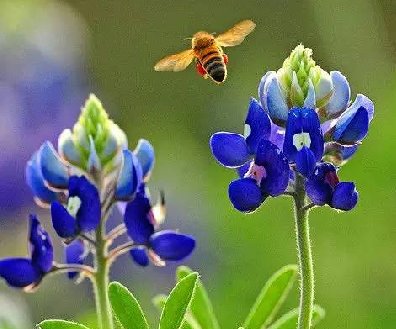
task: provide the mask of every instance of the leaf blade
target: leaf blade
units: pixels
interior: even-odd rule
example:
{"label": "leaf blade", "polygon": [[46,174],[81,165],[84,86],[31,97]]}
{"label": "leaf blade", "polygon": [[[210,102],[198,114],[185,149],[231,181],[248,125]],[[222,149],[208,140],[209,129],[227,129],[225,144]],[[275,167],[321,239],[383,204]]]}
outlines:
{"label": "leaf blade", "polygon": [[170,293],[163,308],[160,319],[159,329],[178,329],[182,327],[186,313],[191,302],[193,296],[197,281],[198,277],[198,273],[194,272],[187,276],[177,283]]}
{"label": "leaf blade", "polygon": [[288,265],[283,267],[271,276],[271,277],[265,284],[248,315],[243,326],[246,329],[259,329],[268,324],[271,323],[276,313],[281,305],[284,301],[293,285],[296,278],[298,269],[296,265]]}
{"label": "leaf blade", "polygon": [[[298,317],[298,308],[295,308],[282,316],[267,329],[294,329],[297,327]],[[314,305],[313,312],[312,322],[312,326],[314,326],[322,320],[325,316],[325,310],[318,305]]]}
{"label": "leaf blade", "polygon": [[126,287],[121,284],[117,282],[112,282],[109,286],[109,297],[111,305],[113,312],[117,319],[124,328],[131,329],[149,329],[149,327],[143,311],[140,306],[137,300],[133,295]]}
{"label": "leaf blade", "polygon": [[[199,324],[201,328],[210,329],[219,329],[219,325],[216,317],[214,312],[212,304],[205,288],[200,278],[198,278],[195,292],[190,306],[190,310],[197,323]],[[178,266],[176,274],[178,282],[179,281],[188,275],[194,272],[186,266]]]}
{"label": "leaf blade", "polygon": [[74,322],[64,320],[56,319],[49,319],[43,321],[36,326],[36,328],[43,329],[89,329],[89,328],[81,324]]}

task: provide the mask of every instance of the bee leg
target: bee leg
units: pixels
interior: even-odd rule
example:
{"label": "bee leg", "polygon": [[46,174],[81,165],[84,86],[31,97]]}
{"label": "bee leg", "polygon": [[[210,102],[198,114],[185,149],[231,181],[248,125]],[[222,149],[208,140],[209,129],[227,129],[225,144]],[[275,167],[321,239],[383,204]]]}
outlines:
{"label": "bee leg", "polygon": [[227,55],[225,54],[223,54],[223,59],[225,64],[228,64],[229,60]]}
{"label": "bee leg", "polygon": [[198,60],[196,63],[196,69],[198,73],[199,74],[205,78],[207,78],[207,73],[205,69],[204,69],[202,65]]}

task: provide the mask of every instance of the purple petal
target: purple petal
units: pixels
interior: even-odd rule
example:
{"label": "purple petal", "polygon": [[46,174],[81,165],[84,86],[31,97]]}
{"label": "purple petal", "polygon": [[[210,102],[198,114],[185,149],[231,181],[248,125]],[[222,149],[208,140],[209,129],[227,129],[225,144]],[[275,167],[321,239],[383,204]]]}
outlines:
{"label": "purple petal", "polygon": [[141,246],[133,248],[130,252],[130,254],[135,263],[141,266],[145,267],[149,265],[149,258],[146,251],[146,248],[142,246]]}
{"label": "purple petal", "polygon": [[42,277],[42,274],[39,269],[34,266],[30,260],[23,258],[9,258],[0,260],[0,276],[6,281],[8,285],[17,288],[23,288],[40,281]]}
{"label": "purple petal", "polygon": [[139,162],[142,168],[143,173],[143,177],[145,177],[149,175],[152,170],[154,166],[155,159],[155,155],[153,146],[146,140],[142,139],[140,139],[136,148],[134,151],[134,153],[138,159]]}
{"label": "purple petal", "polygon": [[242,212],[251,212],[257,209],[264,201],[267,196],[262,194],[261,190],[254,179],[250,178],[243,178],[236,180],[232,181],[229,186],[229,197],[231,202],[236,209]]}
{"label": "purple petal", "polygon": [[297,154],[296,159],[295,157],[296,167],[297,171],[303,175],[304,177],[308,177],[314,172],[316,163],[315,158],[313,153],[309,148],[305,147],[303,147]]}
{"label": "purple petal", "polygon": [[124,216],[124,220],[127,230],[128,234],[133,241],[137,244],[147,244],[150,237],[154,232],[154,227],[149,217],[151,212],[151,205],[149,199],[142,195],[143,194],[138,193],[133,201],[132,201],[127,205]]}
{"label": "purple petal", "polygon": [[274,144],[280,149],[281,149],[282,151],[284,142],[285,136],[285,129],[276,125],[272,123],[271,128],[271,134],[269,140]]}
{"label": "purple petal", "polygon": [[101,214],[101,203],[99,198],[99,194],[96,186],[91,183],[83,176],[72,176],[69,180],[69,197],[77,196],[80,200],[81,204],[78,211],[76,215],[76,219],[78,227],[81,232],[87,232],[92,231],[96,229],[100,222]]}
{"label": "purple petal", "polygon": [[274,197],[279,195],[283,193],[286,189],[288,185],[289,177],[289,173],[290,169],[288,161],[280,149],[269,141],[265,140],[261,140],[257,150],[257,153],[255,161],[256,165],[264,167],[266,172],[266,177],[262,180],[260,185],[262,190],[266,193]]}
{"label": "purple petal", "polygon": [[39,162],[41,169],[43,177],[48,184],[53,187],[66,189],[68,187],[68,183],[69,177],[67,167],[63,163],[51,143],[47,141],[40,147],[39,152]]}
{"label": "purple petal", "polygon": [[121,171],[118,178],[115,195],[116,199],[125,201],[130,200],[134,197],[137,190],[143,180],[143,174],[141,166],[138,159],[131,151],[127,150],[123,150],[123,159]]}
{"label": "purple petal", "polygon": [[64,238],[71,238],[75,236],[78,232],[77,224],[75,218],[71,216],[67,209],[63,208],[65,207],[57,201],[56,201],[51,204],[51,214],[53,227],[59,237]]}
{"label": "purple petal", "polygon": [[[65,251],[64,249],[65,256],[65,260],[67,264],[77,264],[81,265],[84,263],[85,255],[85,246],[82,240],[76,239],[69,244],[65,246]],[[78,273],[79,272],[68,272],[68,276],[70,279],[74,279]]]}
{"label": "purple petal", "polygon": [[52,243],[49,235],[43,228],[40,223],[38,219],[35,215],[30,215],[30,236],[29,238],[31,246],[31,253],[32,263],[35,267],[39,268],[41,272],[46,273],[50,271],[53,265],[54,254],[53,249]]}
{"label": "purple petal", "polygon": [[356,189],[355,184],[351,182],[340,182],[335,188],[332,199],[331,203],[331,207],[342,210],[347,211],[352,209],[356,206],[358,199],[358,193]]}
{"label": "purple petal", "polygon": [[268,139],[270,135],[271,131],[271,121],[268,115],[261,106],[256,99],[252,98],[249,105],[248,112],[245,122],[245,136],[247,145],[251,154],[254,154],[261,139]]}
{"label": "purple petal", "polygon": [[351,93],[349,84],[345,76],[340,73],[341,72],[335,71],[331,71],[330,74],[333,85],[333,93],[329,101],[325,107],[326,114],[328,118],[332,118],[336,117],[342,113],[347,107],[350,99]]}
{"label": "purple petal", "polygon": [[210,141],[210,145],[212,153],[218,162],[223,165],[227,167],[233,168],[238,167],[244,164],[248,161],[250,156],[248,148],[245,139],[242,135],[234,133],[223,132],[219,132],[212,135]]}
{"label": "purple petal", "polygon": [[150,239],[150,247],[161,259],[171,261],[178,261],[190,255],[195,247],[195,240],[192,236],[188,235],[181,234],[173,231],[160,231],[153,235]]}

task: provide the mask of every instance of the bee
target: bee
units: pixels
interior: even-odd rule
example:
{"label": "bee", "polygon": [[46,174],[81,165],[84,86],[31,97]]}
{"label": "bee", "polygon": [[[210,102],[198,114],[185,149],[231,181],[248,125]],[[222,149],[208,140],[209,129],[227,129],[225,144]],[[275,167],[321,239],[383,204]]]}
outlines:
{"label": "bee", "polygon": [[192,48],[179,53],[168,56],[160,60],[154,67],[154,71],[172,71],[176,72],[184,70],[192,62],[195,57],[196,65],[197,72],[205,78],[209,77],[217,84],[224,82],[227,76],[227,69],[228,57],[223,51],[222,47],[229,47],[241,44],[245,37],[253,31],[256,25],[252,20],[245,20],[238,23],[230,29],[216,37],[208,32],[202,31],[195,33],[192,38]]}

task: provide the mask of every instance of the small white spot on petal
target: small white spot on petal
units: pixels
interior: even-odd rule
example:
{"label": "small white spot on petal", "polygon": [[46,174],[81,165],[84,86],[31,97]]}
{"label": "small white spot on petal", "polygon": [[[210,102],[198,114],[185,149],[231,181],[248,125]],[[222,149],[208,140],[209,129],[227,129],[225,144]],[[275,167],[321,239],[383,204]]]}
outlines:
{"label": "small white spot on petal", "polygon": [[70,215],[74,217],[75,217],[80,208],[81,205],[81,201],[79,197],[77,197],[79,196],[69,197],[68,202],[67,209]]}
{"label": "small white spot on petal", "polygon": [[309,133],[307,133],[301,132],[303,133],[295,134],[293,136],[293,144],[299,152],[303,148],[304,146],[309,148],[311,144],[311,141]]}

